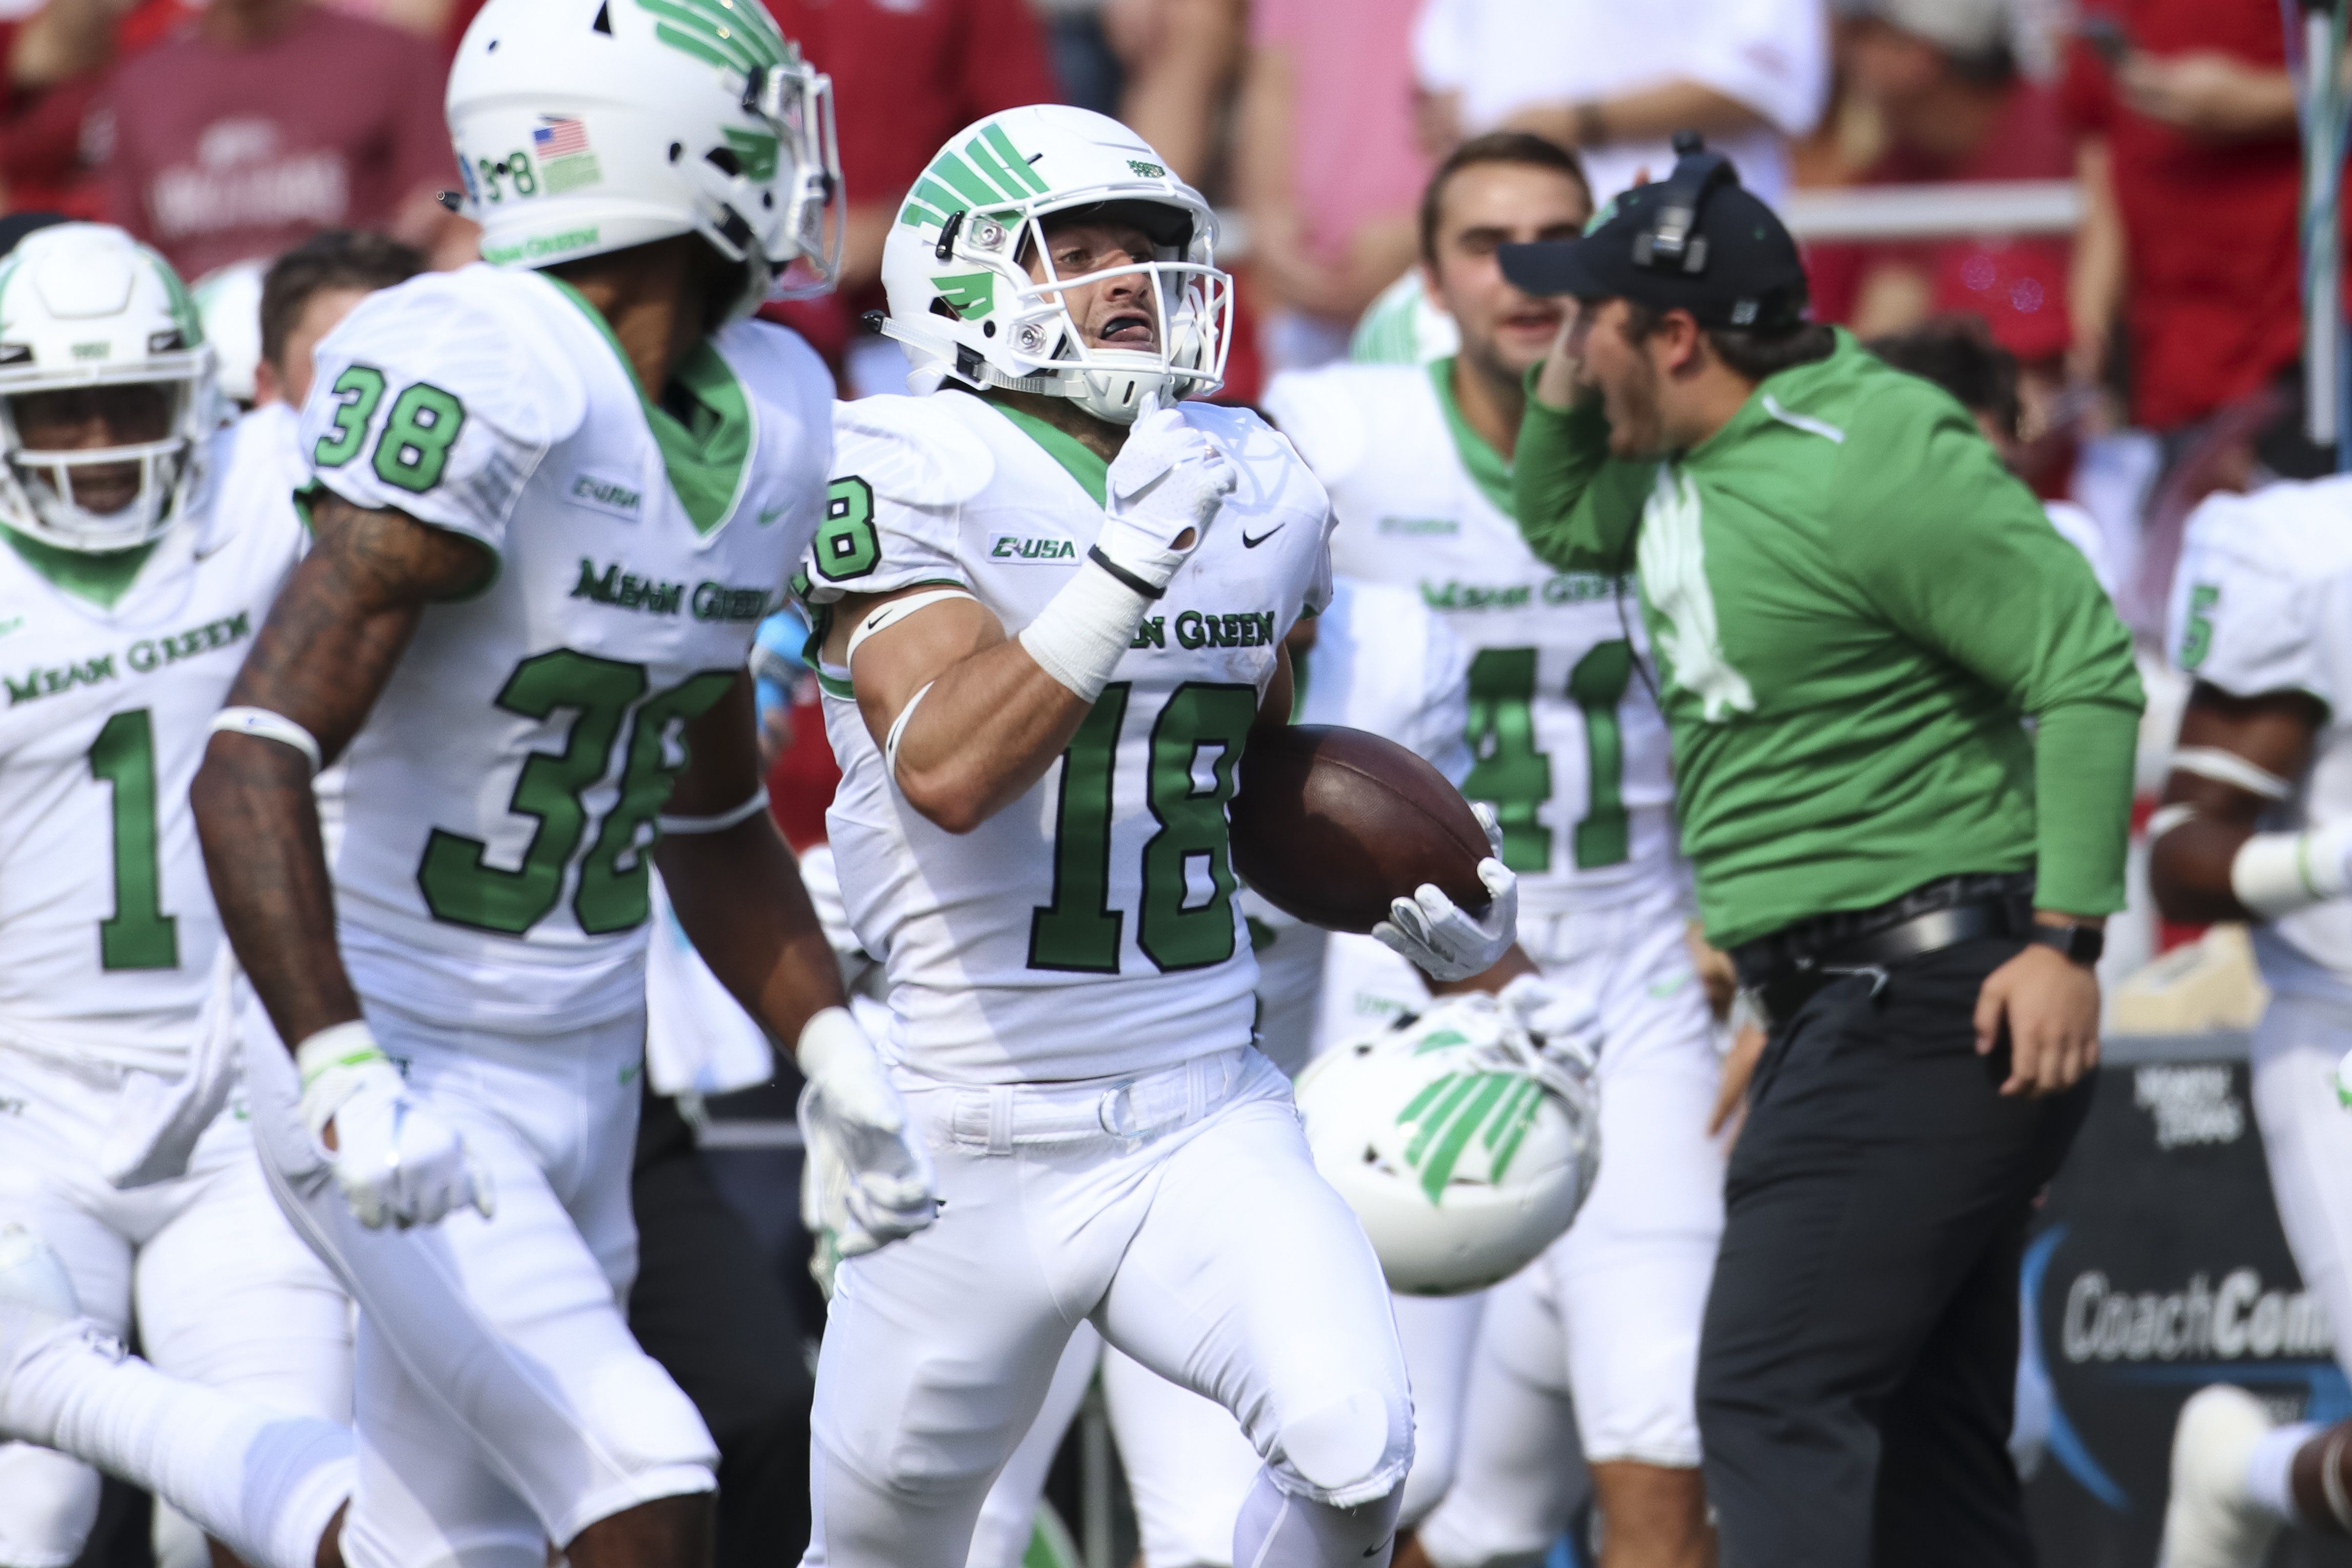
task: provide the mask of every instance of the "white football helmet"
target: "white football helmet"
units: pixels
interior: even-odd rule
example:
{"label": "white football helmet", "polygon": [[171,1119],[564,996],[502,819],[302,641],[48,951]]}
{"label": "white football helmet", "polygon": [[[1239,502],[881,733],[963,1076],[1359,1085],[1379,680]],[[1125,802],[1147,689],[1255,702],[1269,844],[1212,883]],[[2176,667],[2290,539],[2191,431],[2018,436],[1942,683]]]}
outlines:
{"label": "white football helmet", "polygon": [[269,263],[255,259],[230,263],[196,280],[190,287],[206,339],[215,352],[217,385],[224,397],[249,406],[257,394],[257,373],[261,356],[260,301]]}
{"label": "white football helmet", "polygon": [[828,288],[838,268],[844,202],[828,78],[807,64],[757,0],[489,0],[468,26],[447,79],[446,114],[466,187],[464,213],[483,225],[482,256],[495,266],[534,268],[694,233],[746,268],[745,287],[731,313],[744,317],[775,291],[803,296]]}
{"label": "white football helmet", "polygon": [[[1119,122],[1082,109],[1041,104],[992,114],[953,136],[913,185],[886,241],[882,272],[888,307],[882,330],[903,345],[913,366],[909,390],[933,392],[944,381],[1067,396],[1101,419],[1127,424],[1150,408],[1221,387],[1234,308],[1232,278],[1213,264],[1217,221],[1202,194],[1169,172],[1159,154]],[[1153,259],[1061,279],[1045,259],[1045,282],[1033,281],[1027,262],[1045,253],[1043,219],[1102,205],[1139,223],[1155,242]],[[1155,350],[1089,348],[1058,294],[1062,284],[1091,283],[1128,275],[1149,275],[1157,310]]]}
{"label": "white football helmet", "polygon": [[[197,308],[183,282],[161,256],[111,225],[76,223],[51,226],[31,233],[0,264],[0,523],[42,543],[80,552],[103,553],[133,548],[159,536],[181,517],[201,476],[205,440],[224,421],[212,350],[205,340]],[[102,447],[41,450],[29,447],[18,429],[22,400],[31,395],[136,385],[153,385],[163,401],[154,438]],[[72,477],[78,469],[138,465],[139,487],[128,502],[103,513],[78,502]]]}
{"label": "white football helmet", "polygon": [[1311,1063],[1297,1083],[1296,1099],[1317,1166],[1361,1219],[1392,1289],[1415,1295],[1457,1295],[1493,1285],[1532,1261],[1571,1224],[1598,1172],[1598,1098],[1588,1054],[1539,1051],[1510,1009],[1491,996],[1470,994],[1446,998],[1414,1019],[1329,1051]]}

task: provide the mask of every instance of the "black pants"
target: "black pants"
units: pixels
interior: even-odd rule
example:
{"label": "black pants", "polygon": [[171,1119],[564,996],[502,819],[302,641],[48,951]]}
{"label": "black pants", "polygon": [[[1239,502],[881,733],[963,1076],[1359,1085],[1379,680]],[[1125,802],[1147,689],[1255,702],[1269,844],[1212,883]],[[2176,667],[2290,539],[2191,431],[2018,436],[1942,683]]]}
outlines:
{"label": "black pants", "polygon": [[2009,1451],[2019,1339],[2018,1268],[2030,1205],[2062,1161],[2088,1108],[2091,1082],[2048,1100],[2000,1098],[2009,1052],[1976,1055],[1971,1018],[1983,978],[2021,949],[2015,940],[1986,938],[1898,965],[1874,998],[1867,978],[1841,978],[1774,1029],[1750,1092],[1750,1110],[1727,1173],[1727,1222],[1702,1333],[1697,1396],[1706,1480],[1720,1522],[1723,1568],[2000,1568],[2034,1562]]}
{"label": "black pants", "polygon": [[671,1101],[646,1095],[632,1189],[642,1257],[627,1312],[632,1332],[694,1403],[720,1449],[717,1568],[792,1568],[802,1557],[810,1535],[808,1427],[813,1389],[801,1333],[790,1300],[742,1221],[725,1203],[703,1166],[690,1131]]}

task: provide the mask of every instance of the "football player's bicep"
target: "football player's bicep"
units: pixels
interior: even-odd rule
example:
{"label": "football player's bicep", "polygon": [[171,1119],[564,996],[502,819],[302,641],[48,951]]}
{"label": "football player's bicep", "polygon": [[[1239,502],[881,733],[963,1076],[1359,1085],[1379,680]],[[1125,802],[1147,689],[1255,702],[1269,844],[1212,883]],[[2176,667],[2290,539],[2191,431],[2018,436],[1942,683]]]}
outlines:
{"label": "football player's bicep", "polygon": [[425,606],[478,591],[496,570],[496,558],[478,541],[389,508],[362,508],[331,493],[320,493],[310,504],[316,542],[288,577],[226,699],[228,705],[259,706],[293,720],[315,736],[326,758],[331,761],[360,727],[404,651]]}
{"label": "football player's bicep", "polygon": [[969,596],[938,597],[896,620],[884,617],[878,628],[859,633],[888,607],[920,596],[940,594],[940,584],[910,587],[889,594],[851,596],[841,601],[822,652],[827,662],[847,664],[861,715],[878,747],[884,743],[891,726],[916,693],[936,683],[954,666],[1007,641],[1005,631],[994,613]]}
{"label": "football player's bicep", "polygon": [[2195,686],[2182,717],[2174,766],[2166,780],[2162,801],[2193,805],[2201,815],[2250,826],[2276,802],[2222,776],[2232,771],[2227,760],[2215,764],[2214,754],[2249,765],[2258,779],[2262,774],[2291,785],[2310,763],[2315,738],[2326,715],[2317,700],[2305,693],[2282,691],[2241,698],[2202,681]]}

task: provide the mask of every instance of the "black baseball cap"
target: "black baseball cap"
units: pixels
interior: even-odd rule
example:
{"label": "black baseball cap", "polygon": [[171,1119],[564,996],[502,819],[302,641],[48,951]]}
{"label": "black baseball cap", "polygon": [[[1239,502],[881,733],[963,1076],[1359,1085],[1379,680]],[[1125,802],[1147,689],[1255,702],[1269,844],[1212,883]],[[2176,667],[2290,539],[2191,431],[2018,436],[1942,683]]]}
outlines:
{"label": "black baseball cap", "polygon": [[1656,309],[1686,308],[1703,327],[1773,329],[1802,321],[1810,296],[1806,274],[1791,235],[1769,206],[1741,186],[1727,158],[1706,151],[1695,134],[1684,131],[1675,141],[1681,156],[1668,179],[1633,188],[1615,199],[1578,240],[1505,245],[1497,251],[1505,277],[1528,293],[1592,299],[1623,298]]}

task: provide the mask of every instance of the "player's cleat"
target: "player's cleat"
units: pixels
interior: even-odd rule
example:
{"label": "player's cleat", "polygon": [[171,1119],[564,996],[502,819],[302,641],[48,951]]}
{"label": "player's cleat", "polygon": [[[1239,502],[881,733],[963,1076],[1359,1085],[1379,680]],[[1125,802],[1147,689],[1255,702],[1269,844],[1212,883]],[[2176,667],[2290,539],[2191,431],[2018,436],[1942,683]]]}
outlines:
{"label": "player's cleat", "polygon": [[2283,1521],[2255,1500],[2247,1485],[2246,1466],[2254,1444],[2272,1428],[2273,1423],[2259,1400],[2232,1385],[2213,1385],[2200,1390],[2186,1402],[2177,1423],[2170,1460],[2170,1490],[2158,1560],[2159,1568],[2257,1568]]}

